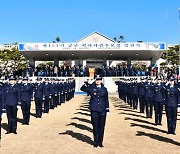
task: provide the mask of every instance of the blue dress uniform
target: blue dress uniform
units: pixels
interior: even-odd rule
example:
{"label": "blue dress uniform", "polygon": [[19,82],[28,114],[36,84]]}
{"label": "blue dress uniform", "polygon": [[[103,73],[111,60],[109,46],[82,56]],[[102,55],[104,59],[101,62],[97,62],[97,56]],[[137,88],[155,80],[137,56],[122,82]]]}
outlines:
{"label": "blue dress uniform", "polygon": [[175,85],[171,85],[173,86],[168,85],[166,88],[166,93],[165,106],[167,119],[168,129],[168,134],[172,134],[175,135],[176,126],[177,116],[178,99],[178,92],[179,94],[178,87]]}
{"label": "blue dress uniform", "polygon": [[[2,99],[4,104],[6,108],[7,113],[8,125],[8,129],[6,134],[12,133],[17,134],[16,129],[17,131],[17,106],[20,99],[19,90],[17,85],[15,84],[7,84],[3,92]],[[8,79],[10,80],[14,80],[16,79],[12,77],[12,78]]]}
{"label": "blue dress uniform", "polygon": [[145,105],[145,99],[144,95],[145,93],[144,84],[143,80],[145,79],[141,78],[141,81],[138,85],[138,93],[140,105],[140,113],[144,113]]}
{"label": "blue dress uniform", "polygon": [[61,88],[60,81],[59,79],[58,86],[58,105],[61,105],[60,97],[61,93]]}
{"label": "blue dress uniform", "polygon": [[[23,83],[19,85],[19,89],[20,97],[21,106],[23,117],[23,124],[29,125],[30,117],[31,100],[32,94],[32,85],[27,83],[23,84]],[[26,78],[22,80],[27,80],[28,82],[28,79]]]}
{"label": "blue dress uniform", "polygon": [[75,79],[72,79],[72,98],[74,98],[75,88],[76,86]]}
{"label": "blue dress uniform", "polygon": [[[106,114],[109,109],[108,92],[106,88],[105,88],[103,84],[102,83],[100,87],[97,87],[95,83],[94,83],[88,87],[85,85],[84,84],[81,88],[82,91],[87,92],[90,94],[91,98],[89,104],[89,108],[91,112],[91,121],[93,126],[94,144],[95,147],[99,146],[102,147],[104,132],[105,125],[106,119]],[[98,79],[97,77],[96,79]]]}
{"label": "blue dress uniform", "polygon": [[133,105],[133,86],[131,81],[129,84],[129,92],[128,90],[129,95],[129,99],[130,107],[134,106]]}
{"label": "blue dress uniform", "polygon": [[127,83],[127,101],[128,105],[132,104],[130,102],[130,91],[131,83]]}
{"label": "blue dress uniform", "polygon": [[65,87],[64,80],[62,80],[61,84],[60,82],[61,90],[61,94],[60,99],[61,103],[65,103]]}
{"label": "blue dress uniform", "polygon": [[137,109],[138,107],[138,85],[137,81],[133,83],[132,82],[133,90],[133,109]]}
{"label": "blue dress uniform", "polygon": [[[146,112],[146,117],[148,118],[152,118],[153,108],[153,85],[150,81],[150,83],[146,82],[144,85],[145,91],[145,98]],[[151,78],[148,78],[148,80],[151,80]]]}
{"label": "blue dress uniform", "polygon": [[5,86],[1,81],[0,83],[0,141],[1,139],[1,122],[2,118],[1,117],[2,117],[2,113],[5,112],[5,106],[4,106],[2,98],[3,92]]}
{"label": "blue dress uniform", "polygon": [[[44,87],[43,83],[39,83],[41,82],[35,84],[34,95],[35,100],[36,112],[36,118],[41,118],[42,116],[42,111],[43,97],[43,87]],[[41,79],[37,79],[37,81],[41,81]]]}
{"label": "blue dress uniform", "polygon": [[59,97],[58,92],[59,91],[58,87],[57,78],[56,81],[54,84],[55,85],[54,88],[55,88],[54,91],[55,89],[54,100],[53,101],[54,107],[57,107],[59,98],[57,97]]}
{"label": "blue dress uniform", "polygon": [[156,83],[154,86],[154,94],[153,98],[155,113],[155,124],[157,125],[161,125],[162,117],[163,106],[165,99],[165,92],[164,85],[163,83],[159,84]]}
{"label": "blue dress uniform", "polygon": [[121,95],[120,90],[121,92],[120,87],[120,81],[115,81],[115,83],[118,87],[118,95],[120,99],[121,97]]}
{"label": "blue dress uniform", "polygon": [[65,100],[68,101],[68,84],[67,80],[64,84],[65,88]]}
{"label": "blue dress uniform", "polygon": [[47,79],[46,77],[45,82],[43,88],[43,92],[44,106],[44,113],[49,113],[50,99],[50,86],[52,86],[48,83],[49,81],[48,77]]}
{"label": "blue dress uniform", "polygon": [[51,80],[54,82],[51,83],[50,90],[51,99],[50,102],[50,109],[54,109],[55,105],[55,79]]}

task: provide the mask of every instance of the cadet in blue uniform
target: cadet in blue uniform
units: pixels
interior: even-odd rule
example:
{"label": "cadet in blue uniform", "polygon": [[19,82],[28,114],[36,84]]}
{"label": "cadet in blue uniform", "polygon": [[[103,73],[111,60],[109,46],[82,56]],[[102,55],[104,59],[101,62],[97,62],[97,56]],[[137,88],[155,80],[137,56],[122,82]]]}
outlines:
{"label": "cadet in blue uniform", "polygon": [[178,100],[178,92],[179,94],[178,87],[175,85],[174,80],[176,80],[172,77],[171,79],[170,77],[170,81],[166,88],[166,93],[165,106],[167,119],[168,131],[168,132],[166,133],[175,135],[176,126],[177,116]]}
{"label": "cadet in blue uniform", "polygon": [[45,82],[43,88],[43,92],[44,106],[44,113],[49,113],[50,99],[51,98],[50,93],[50,87],[51,85],[49,83],[49,79],[47,78],[45,78]]}
{"label": "cadet in blue uniform", "polygon": [[35,100],[36,114],[36,118],[41,118],[42,116],[42,110],[43,96],[43,86],[44,86],[42,82],[41,84],[42,79],[41,78],[37,78],[37,82],[35,83],[34,96]]}
{"label": "cadet in blue uniform", "polygon": [[144,113],[145,105],[145,100],[144,96],[145,92],[144,85],[144,78],[141,78],[141,82],[139,83],[138,84],[138,92],[140,107],[140,113]]}
{"label": "cadet in blue uniform", "polygon": [[162,117],[163,106],[165,98],[165,92],[164,85],[161,81],[161,80],[160,76],[158,79],[157,77],[157,82],[158,83],[154,84],[154,94],[153,98],[155,113],[155,124],[157,125],[161,125]]}
{"label": "cadet in blue uniform", "polygon": [[134,83],[132,83],[133,89],[133,109],[137,109],[138,105],[138,86],[137,79],[134,79]]}
{"label": "cadet in blue uniform", "polygon": [[83,85],[81,88],[82,91],[87,92],[90,94],[91,98],[89,104],[90,104],[89,106],[91,113],[91,120],[93,127],[94,143],[94,147],[99,147],[97,146],[103,147],[103,141],[104,131],[106,119],[106,114],[109,110],[108,90],[107,92],[107,90],[102,83],[102,78],[100,77],[96,77],[96,81],[91,85],[88,87],[87,85]]}
{"label": "cadet in blue uniform", "polygon": [[152,118],[153,110],[153,85],[151,81],[151,79],[152,78],[148,77],[147,81],[144,85],[145,91],[145,98],[146,112],[146,117],[148,118]]}
{"label": "cadet in blue uniform", "polygon": [[17,134],[17,109],[18,111],[17,107],[20,99],[19,90],[16,84],[15,83],[15,78],[13,77],[12,76],[9,80],[9,84],[7,84],[3,92],[2,98],[4,105],[5,103],[7,113],[8,125],[8,129],[6,133],[7,134],[12,133]]}
{"label": "cadet in blue uniform", "polygon": [[32,94],[32,85],[28,83],[28,78],[24,78],[22,81],[22,84],[19,85],[19,89],[20,97],[21,107],[23,115],[23,124],[29,125],[30,117],[31,100]]}
{"label": "cadet in blue uniform", "polygon": [[1,139],[1,125],[2,115],[4,111],[5,113],[5,107],[3,103],[2,97],[4,88],[5,86],[1,80],[0,85],[0,141]]}
{"label": "cadet in blue uniform", "polygon": [[65,88],[64,79],[62,79],[61,86],[61,92],[60,99],[61,103],[65,103]]}
{"label": "cadet in blue uniform", "polygon": [[50,93],[51,97],[50,104],[50,109],[54,109],[55,105],[55,88],[56,90],[55,85],[56,87],[55,83],[55,79],[54,78],[51,80]]}

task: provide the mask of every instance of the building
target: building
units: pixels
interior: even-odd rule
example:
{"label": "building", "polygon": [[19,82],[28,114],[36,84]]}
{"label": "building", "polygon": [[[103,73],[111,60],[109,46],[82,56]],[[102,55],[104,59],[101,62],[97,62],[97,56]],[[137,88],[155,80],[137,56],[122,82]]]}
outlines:
{"label": "building", "polygon": [[111,39],[97,32],[95,32],[81,39],[76,42],[70,43],[19,43],[19,51],[30,61],[30,65],[35,66],[35,61],[54,61],[54,65],[59,65],[59,61],[63,61],[70,60],[72,61],[72,65],[79,65],[84,66],[86,65],[90,67],[101,67],[104,65],[109,66],[115,60],[120,60],[127,61],[127,65],[131,65],[132,61],[151,61],[151,66],[155,65],[157,60],[161,57],[162,53],[166,50],[166,44],[157,42],[153,43],[136,42],[132,42],[118,43]]}
{"label": "building", "polygon": [[0,46],[0,51],[7,50],[12,50],[14,48],[18,48],[18,45],[10,44],[3,44],[1,45]]}

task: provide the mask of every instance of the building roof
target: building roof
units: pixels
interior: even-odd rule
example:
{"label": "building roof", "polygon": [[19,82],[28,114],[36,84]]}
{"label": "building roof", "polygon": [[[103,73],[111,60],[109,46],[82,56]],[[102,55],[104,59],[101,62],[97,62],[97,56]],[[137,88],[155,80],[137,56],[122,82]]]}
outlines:
{"label": "building roof", "polygon": [[115,43],[115,41],[98,32],[94,31],[96,32],[94,32],[84,37],[76,42],[77,43],[87,42],[85,43],[89,42],[94,43],[96,42],[101,43],[105,42],[110,43]]}

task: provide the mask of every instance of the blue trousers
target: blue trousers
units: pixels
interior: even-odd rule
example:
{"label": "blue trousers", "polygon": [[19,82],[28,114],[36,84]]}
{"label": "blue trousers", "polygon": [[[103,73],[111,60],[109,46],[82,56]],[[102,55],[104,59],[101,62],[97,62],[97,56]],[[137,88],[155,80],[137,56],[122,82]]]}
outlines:
{"label": "blue trousers", "polygon": [[44,102],[44,112],[47,113],[49,112],[49,103],[50,101],[49,96],[46,96]]}
{"label": "blue trousers", "polygon": [[146,116],[148,117],[152,117],[153,109],[153,101],[151,97],[147,97],[145,98],[146,112]]}
{"label": "blue trousers", "polygon": [[7,112],[8,126],[8,132],[16,132],[17,128],[17,106],[8,106],[7,104],[6,108]]}
{"label": "blue trousers", "polygon": [[91,111],[91,120],[93,127],[94,145],[95,144],[102,144],[103,142],[104,132],[106,120],[106,112],[101,112]]}
{"label": "blue trousers", "polygon": [[31,106],[30,102],[26,102],[24,100],[21,104],[21,107],[23,115],[23,123],[29,124],[30,118],[30,110]]}
{"label": "blue trousers", "polygon": [[40,118],[41,118],[42,114],[42,99],[38,98],[35,98],[36,114],[36,116]]}
{"label": "blue trousers", "polygon": [[177,114],[177,107],[166,107],[168,106],[165,107],[166,111],[167,120],[168,128],[168,133],[171,133],[169,134],[174,133],[175,133],[176,128]]}
{"label": "blue trousers", "polygon": [[155,116],[155,124],[161,124],[162,118],[163,104],[163,102],[154,102]]}
{"label": "blue trousers", "polygon": [[140,109],[140,113],[144,113],[145,105],[145,100],[143,95],[139,95]]}

